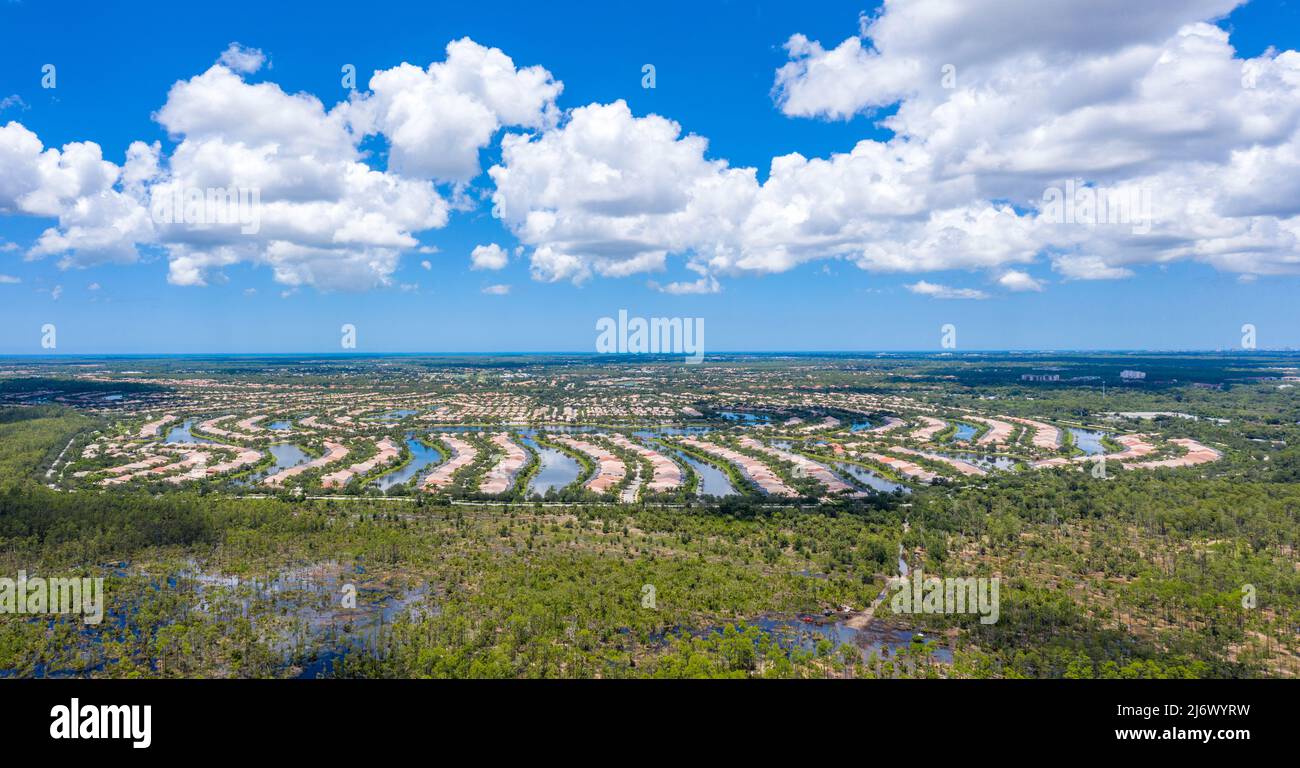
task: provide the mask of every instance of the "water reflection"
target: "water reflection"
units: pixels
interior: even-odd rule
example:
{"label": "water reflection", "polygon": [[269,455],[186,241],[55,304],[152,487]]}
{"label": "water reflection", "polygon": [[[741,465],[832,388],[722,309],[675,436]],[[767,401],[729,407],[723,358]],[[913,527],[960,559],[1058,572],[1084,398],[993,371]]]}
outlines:
{"label": "water reflection", "polygon": [[581,464],[561,451],[538,444],[532,437],[536,433],[529,429],[527,434],[521,436],[521,442],[536,452],[539,458],[540,466],[528,484],[527,495],[543,494],[552,489],[559,490],[572,483],[577,479],[581,471]]}
{"label": "water reflection", "polygon": [[835,467],[848,474],[860,483],[876,491],[885,492],[901,491],[909,494],[912,490],[907,486],[887,479],[862,466],[846,462],[829,462]]}
{"label": "water reflection", "polygon": [[698,495],[724,497],[738,494],[726,473],[707,463],[698,460],[682,452],[675,452],[677,456],[695,472],[699,480],[696,491]]}
{"label": "water reflection", "polygon": [[963,422],[950,422],[955,426],[956,430],[951,439],[953,441],[968,441],[973,440],[978,430],[973,426]]}
{"label": "water reflection", "polygon": [[991,454],[972,453],[952,451],[926,451],[927,454],[963,461],[969,463],[986,470],[991,469],[1010,471],[1016,467],[1016,460],[1010,457]]}
{"label": "water reflection", "polygon": [[165,443],[172,444],[215,444],[215,441],[199,437],[193,435],[191,431],[193,419],[187,419],[180,425],[172,428],[168,433],[165,439]]}
{"label": "water reflection", "polygon": [[413,478],[419,476],[427,469],[441,462],[443,458],[441,452],[408,434],[406,438],[406,445],[411,455],[411,459],[406,465],[399,469],[382,476],[375,481],[374,485],[382,491],[386,492],[391,488],[403,485]]}
{"label": "water reflection", "polygon": [[1103,432],[1072,427],[1068,430],[1073,436],[1075,445],[1087,455],[1095,455],[1105,453],[1106,449],[1101,440],[1106,436]]}
{"label": "water reflection", "polygon": [[270,468],[259,471],[244,479],[237,480],[236,484],[245,486],[254,483],[281,471],[310,461],[312,457],[296,445],[289,443],[282,443],[269,446],[268,450],[274,458],[274,462]]}
{"label": "water reflection", "polygon": [[767,422],[771,420],[771,416],[764,414],[758,414],[746,412],[724,411],[720,411],[717,415],[723,419],[748,423],[761,422]]}
{"label": "water reflection", "polygon": [[[879,659],[893,658],[905,650],[915,651],[923,649],[929,652],[930,658],[938,663],[949,664],[953,662],[953,651],[931,639],[922,638],[907,629],[882,626],[873,621],[861,629],[853,627],[843,620],[827,621],[812,617],[804,619],[784,619],[764,617],[736,625],[741,628],[754,627],[769,635],[779,646],[788,651],[799,650],[810,653],[815,652],[822,641],[830,642],[832,654],[847,646],[858,650],[864,662],[870,660],[873,655]],[[718,626],[695,632],[675,630],[652,639],[659,641],[674,635],[686,635],[701,637],[723,633],[727,626]]]}

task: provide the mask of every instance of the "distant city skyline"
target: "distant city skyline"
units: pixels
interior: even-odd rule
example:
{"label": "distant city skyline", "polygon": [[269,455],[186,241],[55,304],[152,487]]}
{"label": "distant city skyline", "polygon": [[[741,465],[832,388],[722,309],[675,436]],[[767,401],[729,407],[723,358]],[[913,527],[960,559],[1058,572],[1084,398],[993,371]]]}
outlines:
{"label": "distant city skyline", "polygon": [[[1046,0],[1026,15],[1016,3],[970,2],[948,15],[902,0],[881,5],[829,2],[800,8],[777,2],[600,7],[575,2],[501,9],[418,3],[320,4],[312,14],[266,14],[260,4],[236,2],[210,9],[0,3],[0,355],[595,353],[599,318],[618,314],[705,320],[705,352],[1235,351],[1250,337],[1258,351],[1300,348],[1296,296],[1300,249],[1300,8],[1283,0],[1180,0],[1140,8],[1114,0],[1085,4]],[[355,326],[356,349],[340,349],[342,326]],[[213,207],[213,191],[232,193],[230,205]],[[944,327],[955,328],[955,347],[944,350]]]}

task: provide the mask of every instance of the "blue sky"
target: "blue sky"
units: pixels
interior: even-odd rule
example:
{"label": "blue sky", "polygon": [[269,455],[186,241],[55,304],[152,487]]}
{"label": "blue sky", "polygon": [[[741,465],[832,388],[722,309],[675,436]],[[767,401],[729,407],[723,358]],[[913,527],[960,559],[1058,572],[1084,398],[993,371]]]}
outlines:
{"label": "blue sky", "polygon": [[[633,315],[703,317],[709,351],[937,349],[943,323],[956,324],[961,349],[1220,348],[1237,346],[1243,322],[1257,326],[1260,347],[1300,347],[1294,296],[1299,282],[1286,265],[1287,247],[1269,244],[1268,269],[1224,269],[1224,262],[1192,257],[1115,261],[1132,274],[1121,279],[1083,279],[1054,266],[1050,253],[990,266],[914,270],[862,269],[849,258],[812,256],[783,269],[711,266],[718,293],[666,294],[648,284],[696,280],[689,253],[669,253],[662,270],[549,281],[534,279],[529,256],[539,245],[492,215],[493,179],[481,172],[465,189],[473,203],[451,212],[446,226],[411,233],[432,254],[405,247],[383,286],[358,291],[281,283],[265,265],[245,260],[210,271],[204,285],[174,284],[162,245],[142,242],[132,264],[23,257],[59,217],[0,211],[0,276],[0,354],[40,354],[41,324],[57,324],[60,354],[337,351],[341,323],[357,325],[360,352],[591,351],[596,318],[626,309]],[[775,73],[793,57],[783,46],[796,32],[830,49],[858,33],[863,2],[517,3],[315,3],[294,12],[266,2],[203,6],[141,3],[131,11],[109,4],[11,1],[0,6],[0,125],[16,120],[48,147],[93,140],[108,161],[121,165],[132,141],[159,142],[165,158],[179,143],[155,118],[174,83],[202,74],[232,42],[264,52],[267,63],[245,79],[312,94],[328,108],[349,97],[340,84],[340,66],[355,64],[363,91],[370,72],[409,62],[421,67],[444,58],[447,43],[463,38],[503,51],[520,67],[539,65],[564,84],[558,110],[625,100],[636,118],[658,113],[708,141],[707,157],[757,169],[757,184],[766,182],[772,158],[794,152],[813,159],[850,151],[859,140],[887,142],[894,133],[876,122],[895,108],[863,109],[849,119],[786,114],[774,94]],[[1300,48],[1300,5],[1279,0],[1255,0],[1214,23],[1230,32],[1238,59]],[[521,250],[501,271],[471,270],[470,251],[486,242]],[[982,292],[978,300],[938,299],[916,290],[917,281]],[[997,279],[1009,270],[1026,273],[1040,290],[1001,290]],[[361,145],[372,168],[384,170],[386,142],[373,136]],[[500,135],[479,153],[482,170],[501,163]],[[42,65],[57,66],[57,88],[41,88]],[[656,66],[656,88],[640,87],[645,63]],[[510,286],[505,296],[483,292],[493,285]],[[1225,138],[1218,155],[1241,148]]]}

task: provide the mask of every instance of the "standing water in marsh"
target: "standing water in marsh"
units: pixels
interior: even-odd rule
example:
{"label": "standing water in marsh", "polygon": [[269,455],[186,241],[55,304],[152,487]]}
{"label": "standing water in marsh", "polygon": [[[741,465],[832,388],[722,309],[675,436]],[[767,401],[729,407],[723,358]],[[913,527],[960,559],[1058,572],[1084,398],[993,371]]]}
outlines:
{"label": "standing water in marsh", "polygon": [[[197,569],[181,573],[171,586],[193,596],[196,609],[218,618],[241,616],[255,623],[282,658],[281,671],[300,678],[313,678],[330,674],[336,661],[350,653],[370,650],[397,618],[409,612],[412,616],[437,612],[436,606],[429,606],[427,585],[403,585],[372,578],[361,564],[346,565],[332,560],[285,571],[268,578],[249,578]],[[342,597],[350,592],[354,597],[350,605]]]}
{"label": "standing water in marsh", "polygon": [[817,652],[823,642],[828,643],[831,654],[837,654],[845,647],[855,648],[864,663],[874,657],[881,660],[894,658],[903,652],[926,655],[934,662],[941,664],[952,664],[953,650],[933,640],[924,639],[907,629],[871,622],[861,628],[843,620],[828,621],[818,616],[805,616],[798,619],[763,617],[733,624],[714,626],[699,631],[672,630],[661,635],[652,636],[652,642],[666,642],[669,638],[685,636],[700,637],[726,633],[729,628],[756,628],[787,651]]}
{"label": "standing water in marsh", "polygon": [[[124,580],[120,588],[131,592],[136,597],[110,606],[103,624],[74,630],[65,637],[66,653],[22,667],[8,667],[0,660],[0,677],[83,677],[111,672],[124,642],[152,647],[151,635],[190,625],[199,620],[227,626],[245,620],[252,628],[251,636],[247,638],[249,666],[241,675],[260,677],[320,677],[334,672],[335,662],[351,654],[375,654],[389,628],[404,615],[414,621],[440,613],[432,584],[391,574],[371,574],[361,558],[348,564],[329,560],[253,576],[233,574],[191,559],[179,566],[154,563],[146,567],[124,563],[110,564],[112,578]],[[139,658],[150,674],[165,670],[167,656]],[[151,594],[167,593],[167,607],[149,602]],[[55,628],[52,619],[45,620],[47,630]]]}
{"label": "standing water in marsh", "polygon": [[[930,663],[951,664],[954,659],[953,650],[941,642],[881,620],[877,612],[886,610],[891,588],[887,585],[881,592],[872,606],[862,613],[847,618],[807,615],[794,618],[763,616],[734,624],[714,625],[701,630],[689,631],[677,629],[651,637],[653,642],[665,642],[669,637],[686,635],[700,637],[727,632],[729,627],[758,629],[787,651],[819,652],[829,649],[832,654],[840,654],[845,647],[855,649],[863,662],[878,660],[897,660],[901,654],[908,664],[925,663],[918,660],[928,658]],[[911,574],[901,541],[897,553],[898,577],[906,578]],[[911,526],[904,521],[903,532],[907,532]]]}
{"label": "standing water in marsh", "polygon": [[919,645],[928,651],[932,659],[940,663],[949,664],[953,662],[953,651],[932,641],[918,642],[916,634],[907,629],[870,624],[861,630],[850,626],[844,621],[823,622],[764,618],[751,623],[771,636],[783,647],[813,652],[821,640],[828,640],[833,650],[848,645],[859,650],[864,661],[874,656],[881,658],[893,657],[906,649],[914,649]]}

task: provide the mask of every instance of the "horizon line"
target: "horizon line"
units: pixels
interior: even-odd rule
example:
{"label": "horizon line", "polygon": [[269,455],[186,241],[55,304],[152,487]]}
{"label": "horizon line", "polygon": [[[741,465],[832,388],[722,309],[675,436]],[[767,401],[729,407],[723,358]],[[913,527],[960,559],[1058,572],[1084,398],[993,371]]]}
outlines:
{"label": "horizon line", "polygon": [[[416,356],[478,357],[485,356],[571,356],[619,359],[657,359],[683,357],[684,352],[634,353],[609,353],[565,350],[543,351],[508,351],[383,351],[367,352],[345,351],[288,351],[270,352],[191,351],[183,352],[76,352],[70,353],[0,352],[0,359],[130,358],[179,357],[344,357],[350,358]],[[803,356],[830,355],[899,355],[956,356],[986,354],[1218,354],[1255,355],[1262,354],[1300,354],[1300,347],[1253,349],[1205,348],[988,348],[957,350],[892,349],[822,350],[720,350],[704,353],[704,357],[728,355],[780,355]]]}

